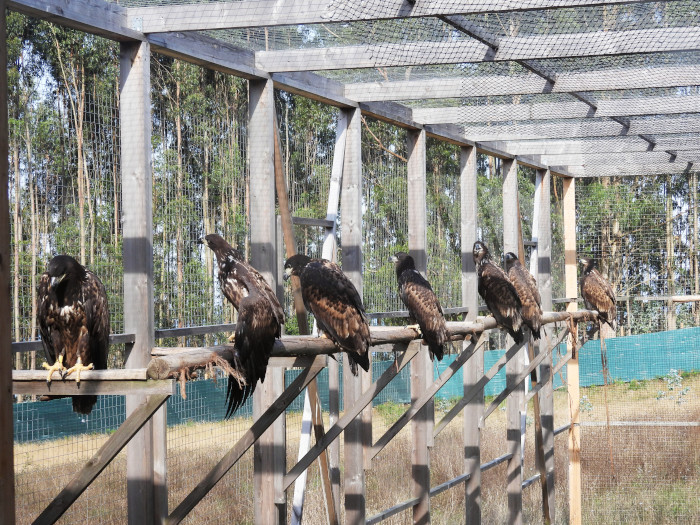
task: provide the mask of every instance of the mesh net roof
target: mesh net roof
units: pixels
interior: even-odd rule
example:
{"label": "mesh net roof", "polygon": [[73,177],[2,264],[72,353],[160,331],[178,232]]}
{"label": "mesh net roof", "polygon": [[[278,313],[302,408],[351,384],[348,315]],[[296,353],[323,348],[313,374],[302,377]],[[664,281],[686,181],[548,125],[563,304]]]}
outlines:
{"label": "mesh net roof", "polygon": [[[414,122],[426,125],[458,124],[466,139],[482,143],[497,142],[501,150],[516,155],[539,155],[540,160],[574,175],[589,176],[677,173],[693,170],[700,148],[700,3],[694,0],[671,1],[535,0],[526,1],[368,0],[358,3],[329,0],[246,0],[231,2],[168,0],[120,0],[131,21],[137,20],[147,34],[186,31],[223,42],[254,54],[256,68],[267,73],[308,71],[339,83],[348,99],[360,102],[395,102],[408,108]],[[607,153],[607,161],[590,155]]]}

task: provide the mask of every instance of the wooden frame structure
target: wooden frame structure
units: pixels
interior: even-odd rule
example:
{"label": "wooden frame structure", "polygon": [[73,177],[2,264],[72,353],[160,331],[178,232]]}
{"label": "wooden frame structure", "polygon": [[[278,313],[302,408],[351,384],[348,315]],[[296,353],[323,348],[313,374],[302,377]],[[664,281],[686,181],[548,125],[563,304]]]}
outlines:
{"label": "wooden frame structure", "polygon": [[[549,190],[551,176],[564,177],[567,314],[547,313],[548,323],[590,318],[596,314],[576,311],[575,178],[629,174],[651,174],[697,171],[698,148],[676,136],[699,128],[698,97],[620,97],[610,100],[593,100],[585,93],[623,89],[668,88],[700,84],[700,64],[563,73],[555,77],[538,64],[555,58],[696,52],[700,47],[700,27],[599,31],[595,49],[582,52],[591,34],[574,32],[536,36],[498,35],[475,25],[469,16],[567,8],[573,5],[566,0],[536,0],[525,9],[505,2],[503,8],[491,2],[416,2],[404,0],[364,3],[352,12],[337,12],[331,0],[264,0],[127,8],[101,0],[3,0],[1,6],[120,42],[120,68],[122,155],[125,283],[126,370],[82,376],[93,392],[128,392],[127,421],[109,447],[114,454],[127,443],[129,523],[178,523],[249,447],[255,445],[255,513],[258,524],[286,521],[286,489],[311,462],[343,432],[345,441],[344,498],[346,523],[374,523],[412,506],[415,523],[430,522],[430,496],[464,483],[468,523],[481,523],[480,471],[507,461],[509,523],[522,522],[522,489],[540,478],[546,515],[554,519],[553,454],[543,453],[538,476],[523,481],[521,460],[522,404],[537,395],[542,421],[540,449],[551,452],[555,433],[552,414],[552,349],[543,344],[526,356],[524,348],[513,344],[496,367],[484,372],[483,351],[475,338],[496,326],[489,319],[477,318],[475,269],[467,248],[476,238],[476,152],[503,158],[504,246],[515,253],[523,242],[518,232],[517,169],[519,163],[537,170],[534,274],[538,277],[545,309],[551,310]],[[151,176],[149,93],[149,60],[155,51],[250,80],[249,124],[253,246],[250,260],[274,286],[278,274],[274,211],[274,88],[286,90],[342,108],[344,127],[337,157],[342,168],[341,207],[344,270],[362,293],[362,211],[361,114],[409,129],[408,192],[424,203],[426,136],[449,142],[461,147],[462,295],[468,321],[450,326],[464,341],[459,358],[435,381],[430,380],[427,356],[410,330],[373,330],[373,344],[403,350],[397,365],[378,379],[344,373],[345,415],[331,417],[331,428],[288,472],[279,451],[285,431],[279,414],[326,365],[325,355],[335,351],[329,342],[306,338],[284,338],[276,351],[269,380],[255,392],[255,424],[184,501],[171,512],[167,506],[165,416],[163,408],[173,381],[161,382],[183,367],[202,366],[218,348],[196,349],[151,359],[154,344]],[[200,31],[280,26],[287,24],[361,23],[376,20],[433,18],[455,29],[455,42],[336,46],[320,49],[257,50],[238,47],[204,34]],[[366,517],[364,471],[391,438],[411,420],[413,431],[414,499],[371,517]],[[519,65],[519,74],[342,83],[312,71],[471,63],[480,64],[506,61]],[[508,454],[482,466],[479,427],[473,423],[489,416],[483,405],[484,383],[504,365],[507,369]],[[385,435],[373,441],[363,409],[401,368],[411,363],[412,406]],[[460,410],[464,410],[464,474],[440,486],[430,488],[429,470],[431,441]],[[580,435],[578,427],[578,380],[576,347],[566,354],[572,421],[568,428],[570,459],[570,523],[580,523]],[[409,107],[400,101],[551,93],[572,96],[569,102],[473,106]],[[30,374],[11,374],[8,360],[0,361],[0,427],[12,428],[12,377],[16,392],[40,392],[43,380]],[[465,363],[464,399],[436,426],[430,404],[435,391]],[[0,523],[14,523],[11,433],[2,432],[0,451],[0,497],[8,510],[0,516]],[[409,216],[409,248],[421,270],[426,264],[426,208],[414,205]],[[0,216],[8,216],[7,115],[4,111],[0,123]],[[9,228],[4,220],[0,229],[0,290],[9,290]],[[0,300],[0,351],[11,352],[9,301]],[[574,7],[589,8],[645,3],[641,0],[579,0]],[[100,472],[89,464],[66,491],[74,495]],[[304,372],[285,390],[281,371],[284,366],[305,366]],[[526,398],[524,380],[539,366],[536,388]],[[0,96],[6,104],[7,75],[0,70]],[[50,506],[39,521],[60,517]],[[336,216],[330,215],[318,223],[332,227]],[[2,41],[0,56],[6,60],[6,41]],[[604,163],[614,154],[618,165]]]}

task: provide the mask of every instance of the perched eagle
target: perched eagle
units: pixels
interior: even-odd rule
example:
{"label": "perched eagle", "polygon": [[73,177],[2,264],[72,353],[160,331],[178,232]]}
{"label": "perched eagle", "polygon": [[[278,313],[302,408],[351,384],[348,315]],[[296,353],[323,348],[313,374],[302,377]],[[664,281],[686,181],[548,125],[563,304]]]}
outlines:
{"label": "perched eagle", "polygon": [[542,312],[541,307],[541,298],[534,278],[522,265],[514,253],[510,252],[505,254],[505,265],[511,282],[516,290],[522,306],[522,316],[524,324],[529,327],[535,340],[540,339],[540,332]]}
{"label": "perched eagle", "polygon": [[[84,370],[107,368],[110,326],[108,301],[104,286],[98,277],[71,257],[66,255],[58,255],[50,260],[46,272],[41,275],[37,291],[38,299],[38,322],[47,362],[43,366],[48,370],[47,383],[50,383],[54,372],[59,372],[62,378],[76,372],[76,382],[80,383],[80,372]],[[72,396],[73,411],[88,415],[97,401],[97,396]],[[44,399],[53,399],[52,395]]]}
{"label": "perched eagle", "polygon": [[504,271],[491,261],[490,254],[485,244],[480,241],[476,241],[473,246],[473,258],[477,269],[479,294],[483,299],[499,325],[507,330],[516,343],[523,342],[521,302],[515,288]]}
{"label": "perched eagle", "polygon": [[281,336],[281,327],[284,322],[284,312],[274,292],[259,272],[246,262],[242,254],[220,236],[215,234],[208,234],[199,243],[205,244],[215,252],[218,265],[218,279],[222,292],[238,311],[238,318],[236,326],[233,356],[228,359],[230,365],[244,376],[245,385],[231,375],[228,382],[226,399],[227,403],[226,417],[230,417],[254,391],[258,380],[264,381],[268,362],[276,339]]}
{"label": "perched eagle", "polygon": [[292,275],[299,277],[303,299],[306,309],[314,315],[319,330],[325,334],[341,349],[347,352],[352,372],[356,376],[358,363],[365,371],[369,371],[369,357],[370,335],[369,326],[362,301],[356,289],[337,264],[323,259],[312,259],[300,253],[289,258],[285,263],[285,281]]}
{"label": "perched eagle", "polygon": [[616,324],[616,297],[611,285],[597,270],[592,259],[583,256],[579,261],[583,268],[580,283],[581,294],[587,309],[598,311],[600,319],[614,329]]}
{"label": "perched eagle", "polygon": [[395,265],[401,299],[408,309],[410,323],[418,323],[423,337],[429,348],[431,360],[435,355],[438,360],[442,360],[444,353],[444,346],[450,339],[440,303],[430,284],[415,268],[414,260],[408,253],[400,252],[389,258]]}

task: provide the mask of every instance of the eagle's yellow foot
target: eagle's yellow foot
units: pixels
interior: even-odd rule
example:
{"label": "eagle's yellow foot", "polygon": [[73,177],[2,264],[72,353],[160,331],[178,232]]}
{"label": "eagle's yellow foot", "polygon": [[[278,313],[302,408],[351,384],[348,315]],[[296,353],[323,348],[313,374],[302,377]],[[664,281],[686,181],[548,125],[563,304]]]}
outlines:
{"label": "eagle's yellow foot", "polygon": [[326,339],[328,339],[328,337],[325,332],[320,332],[319,336],[318,337]]}
{"label": "eagle's yellow foot", "polygon": [[228,337],[228,342],[233,344],[234,342],[235,344],[235,332]]}
{"label": "eagle's yellow foot", "polygon": [[83,365],[80,356],[75,365],[66,371],[64,377],[65,377],[76,371],[76,383],[80,383],[80,371],[91,370],[93,369],[93,365],[91,362],[88,366]]}
{"label": "eagle's yellow foot", "polygon": [[43,368],[49,371],[47,375],[46,382],[51,384],[52,379],[52,375],[55,371],[60,373],[62,379],[65,375],[66,368],[63,364],[63,355],[59,355],[57,361],[55,361],[53,365],[48,365],[45,361],[43,364]]}
{"label": "eagle's yellow foot", "polygon": [[408,329],[412,329],[418,332],[418,334],[421,334],[420,326],[417,324],[413,324],[411,325],[407,325],[406,328]]}

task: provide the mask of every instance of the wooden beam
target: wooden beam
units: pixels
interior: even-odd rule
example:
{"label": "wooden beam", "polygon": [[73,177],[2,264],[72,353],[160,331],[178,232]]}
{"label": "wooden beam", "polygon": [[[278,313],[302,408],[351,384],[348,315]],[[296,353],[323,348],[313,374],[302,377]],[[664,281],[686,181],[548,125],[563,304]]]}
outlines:
{"label": "wooden beam", "polygon": [[[580,427],[580,403],[578,352],[572,346],[571,340],[567,338],[567,350],[572,351],[572,356],[567,365],[566,379],[571,423],[568,436],[569,464],[569,522],[573,525],[580,525],[582,518],[581,498]],[[563,212],[565,263],[565,292],[567,296],[576,296],[578,291],[577,274],[576,231],[575,179],[564,179],[563,184]],[[567,304],[567,312],[575,312],[577,308],[577,302],[573,301]]]}
{"label": "wooden beam", "polygon": [[572,2],[565,0],[532,0],[520,7],[510,3],[499,4],[482,0],[472,1],[467,5],[461,1],[453,0],[437,3],[428,2],[424,3],[401,0],[391,0],[376,4],[359,4],[351,8],[344,8],[329,0],[260,0],[253,6],[227,2],[215,2],[198,5],[169,5],[165,7],[135,7],[128,10],[130,23],[142,25],[145,32],[189,31],[211,29],[222,29],[305,24],[321,24],[369,20],[436,16],[440,15],[499,12],[518,12],[532,10],[636,3],[643,0],[576,0]]}
{"label": "wooden beam", "polygon": [[117,41],[145,41],[145,35],[139,30],[135,30],[127,24],[126,9],[114,3],[98,0],[7,0],[6,4],[8,8],[31,17],[42,19],[63,26],[97,35]]}
{"label": "wooden beam", "polygon": [[53,381],[50,385],[45,382],[45,377],[32,380],[23,379],[19,380],[13,380],[12,393],[18,395],[54,396],[89,395],[137,395],[144,396],[165,394],[170,395],[174,394],[174,383],[172,379],[162,380],[156,380],[112,379],[108,380],[100,379],[96,380],[84,379],[81,372],[81,381],[79,385],[73,380],[59,381]]}
{"label": "wooden beam", "polygon": [[[617,153],[610,152],[604,153],[581,153],[550,155],[542,155],[541,160],[545,163],[554,166],[569,165],[575,174],[576,166],[584,166],[588,167],[599,166],[608,166],[611,164],[630,165],[639,164],[647,165],[674,162],[671,153],[662,150],[658,151],[642,151],[626,153],[625,152]],[[678,158],[692,156],[700,160],[700,154],[691,152],[678,152]]]}
{"label": "wooden beam", "polygon": [[55,523],[114,458],[134,437],[136,433],[140,430],[153,415],[169,398],[169,394],[152,395],[144,400],[127,417],[124,422],[107,440],[96,453],[72,479],[68,484],[53,500],[34,522],[38,525]]}
{"label": "wooden beam", "polygon": [[598,116],[595,110],[584,102],[567,102],[522,104],[495,104],[479,106],[452,106],[421,108],[413,108],[413,117],[415,121],[424,124],[443,124],[459,122],[494,122],[501,121],[505,122],[519,120],[536,120],[585,118],[594,116]]}
{"label": "wooden beam", "polygon": [[[476,320],[478,308],[478,297],[477,290],[478,280],[471,250],[474,243],[477,239],[477,152],[475,147],[461,147],[460,152],[461,233],[462,237],[461,264],[462,286],[462,304],[468,308],[466,320],[471,321]],[[479,525],[481,521],[481,471],[479,467],[481,462],[481,430],[473,422],[478,421],[483,411],[483,388],[477,390],[465,409],[463,421],[464,456],[464,473],[469,476],[465,483],[465,523],[472,525]],[[474,356],[465,365],[463,373],[463,392],[466,397],[484,373],[484,359],[483,346],[476,349]],[[463,349],[470,343],[463,343]]]}
{"label": "wooden beam", "polygon": [[[638,164],[626,166],[622,165],[605,166],[601,165],[583,166],[567,165],[566,170],[572,177],[581,178],[593,177],[628,176],[644,176],[672,174],[689,173],[692,171],[698,171],[698,165],[687,161],[676,159],[675,162],[668,161],[663,163],[643,164]],[[552,170],[556,171],[558,167],[553,165]]]}
{"label": "wooden beam", "polygon": [[[0,363],[0,430],[0,484],[0,499],[3,503],[3,512],[0,512],[0,525],[11,525],[15,524],[15,484],[12,428],[14,424],[12,386],[11,332],[11,313],[10,286],[11,272],[9,190],[9,167],[8,163],[9,143],[8,102],[8,90],[7,67],[3,67],[0,73],[0,144],[0,218],[0,291],[0,355],[4,356]],[[7,4],[5,0],[0,0],[0,34],[7,35]],[[0,63],[7,64],[7,37],[0,39]]]}
{"label": "wooden beam", "polygon": [[344,86],[342,83],[317,74],[305,71],[306,72],[274,73],[270,75],[276,88],[292,93],[298,94],[326,104],[342,108],[346,108],[358,107],[357,101],[347,97],[344,92]]}
{"label": "wooden beam", "polygon": [[187,515],[199,502],[237,462],[243,455],[260,437],[299,395],[306,387],[310,381],[317,377],[325,366],[325,357],[318,356],[310,367],[304,369],[276,400],[253,424],[227,453],[172,512],[164,522],[168,525],[174,525],[181,522]]}
{"label": "wooden beam", "polygon": [[[35,341],[30,341],[12,342],[11,349],[12,347],[12,352],[18,353],[22,352],[39,351],[43,351],[44,347],[40,339]],[[109,345],[126,344],[130,344],[135,342],[135,334],[111,334],[109,337]]]}
{"label": "wooden beam", "polygon": [[[411,435],[412,439],[411,460],[412,492],[416,500],[412,510],[414,524],[428,524],[431,520],[430,491],[430,452],[428,446],[430,440],[432,443],[432,424],[433,414],[430,409],[432,398],[424,407],[417,412],[411,423]],[[416,341],[410,344],[422,347],[422,351],[411,363],[411,403],[416,403],[427,387],[432,381],[432,363],[428,355],[427,347],[423,347],[420,341]],[[428,378],[427,372],[431,372]]]}

